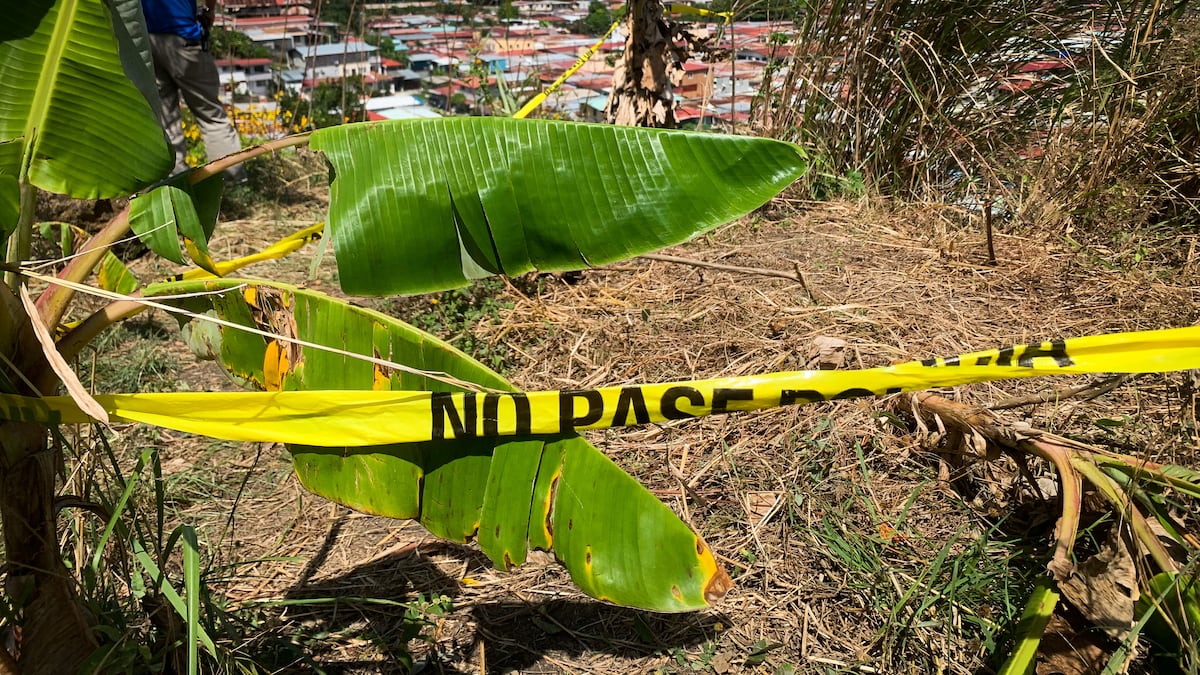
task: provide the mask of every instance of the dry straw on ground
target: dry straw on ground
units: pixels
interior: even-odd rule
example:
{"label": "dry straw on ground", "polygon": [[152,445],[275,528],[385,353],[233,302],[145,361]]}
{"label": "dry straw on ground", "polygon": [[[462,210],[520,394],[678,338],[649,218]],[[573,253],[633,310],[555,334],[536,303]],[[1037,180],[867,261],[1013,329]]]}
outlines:
{"label": "dry straw on ground", "polygon": [[[470,672],[787,672],[975,673],[996,662],[987,652],[1024,601],[1029,581],[1049,559],[1054,504],[1028,503],[1011,465],[978,466],[934,455],[877,400],[854,400],[593,433],[588,436],[702,533],[735,578],[736,588],[712,611],[664,617],[603,605],[579,595],[561,569],[543,558],[507,573],[492,570],[475,548],[431,541],[416,524],[357,515],[306,494],[289,475],[282,448],[211,447],[197,458],[193,441],[166,444],[165,459],[183,477],[223,459],[237,469],[214,475],[217,500],[183,505],[183,519],[204,523],[224,562],[263,560],[235,568],[214,590],[262,621],[259,640],[241,647],[248,654],[276,649],[272,637],[308,635],[308,651],[333,672],[399,672],[403,608],[388,603],[446,595],[455,609],[444,617],[429,613],[423,639],[407,644],[415,655],[444,670]],[[768,372],[809,367],[822,338],[843,339],[845,367],[866,367],[1061,336],[1190,325],[1200,319],[1195,233],[1144,245],[1136,259],[1129,251],[1073,247],[1055,231],[1000,231],[996,244],[999,264],[988,265],[981,228],[959,212],[933,203],[895,210],[862,202],[814,203],[781,199],[757,214],[667,253],[711,263],[803,273],[804,282],[641,258],[584,274],[578,279],[549,276],[517,280],[506,287],[500,321],[476,327],[481,338],[509,347],[512,380],[526,389],[571,388]],[[1045,429],[1123,447],[1161,461],[1199,465],[1194,424],[1195,398],[1181,374],[1140,376],[1091,401],[1062,400],[1002,412]],[[1075,378],[986,384],[958,389],[947,394],[980,405],[1091,381]],[[275,265],[252,273],[304,275],[303,265]],[[219,538],[235,496],[240,500],[229,535]],[[1092,424],[1100,418],[1123,421],[1114,432]],[[342,598],[341,602],[303,602],[307,598]],[[1028,537],[1024,549],[1003,543]]]}

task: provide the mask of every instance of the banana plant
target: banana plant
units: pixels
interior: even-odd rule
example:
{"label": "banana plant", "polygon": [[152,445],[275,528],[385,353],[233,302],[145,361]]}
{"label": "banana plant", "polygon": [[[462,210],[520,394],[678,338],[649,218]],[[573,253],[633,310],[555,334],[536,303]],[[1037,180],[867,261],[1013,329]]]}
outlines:
{"label": "banana plant", "polygon": [[[395,389],[513,391],[514,385],[466,355],[401,321],[309,290],[266,281],[220,278],[238,266],[213,260],[206,244],[218,224],[222,169],[269,151],[305,145],[324,154],[332,169],[327,230],[334,248],[342,291],[352,294],[401,294],[454,288],[488,275],[578,269],[608,263],[685,240],[759,207],[802,174],[806,160],[797,146],[763,139],[554,122],[475,118],[346,125],[274,141],[170,178],[171,153],[153,115],[155,91],[139,0],[31,0],[12,8],[0,33],[0,233],[7,245],[0,290],[0,392],[36,398],[64,388],[83,403],[90,396],[70,370],[70,358],[107,327],[152,305],[176,312],[195,352],[215,360],[248,386],[269,390]],[[289,447],[300,482],[319,495],[368,513],[419,520],[435,535],[458,541],[474,539],[498,568],[518,565],[533,548],[552,552],[583,591],[601,600],[659,611],[687,611],[721,598],[731,583],[706,543],[664,505],[581,436],[564,434],[446,441],[364,448],[347,437],[314,436],[313,445]],[[61,449],[49,443],[54,427],[0,410],[0,517],[3,521],[9,601],[19,606],[23,623],[18,662],[25,672],[74,672],[98,645],[57,546],[55,495]],[[53,275],[41,275],[28,265],[39,190],[80,198],[134,196],[129,205],[95,234]],[[132,230],[158,256],[196,268],[169,282],[140,287],[108,250]],[[72,314],[73,298],[95,286],[113,288],[112,303],[87,317]],[[298,250],[316,231],[280,243],[277,255]],[[217,392],[206,394],[208,405],[234,406]],[[253,410],[234,410],[253,425]]]}

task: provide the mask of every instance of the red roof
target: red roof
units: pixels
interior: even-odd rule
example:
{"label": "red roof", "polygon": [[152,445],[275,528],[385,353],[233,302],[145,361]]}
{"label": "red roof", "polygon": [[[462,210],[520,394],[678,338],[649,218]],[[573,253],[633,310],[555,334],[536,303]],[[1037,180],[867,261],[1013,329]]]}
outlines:
{"label": "red roof", "polygon": [[394,68],[403,67],[404,64],[400,61],[388,58],[381,58],[381,65],[386,68]]}
{"label": "red roof", "polygon": [[612,75],[603,75],[601,76],[585,77],[573,78],[571,81],[576,87],[597,90],[605,89],[610,87],[612,83]]}
{"label": "red roof", "polygon": [[1015,92],[1028,90],[1034,85],[1036,81],[1029,78],[1018,76],[1004,80],[999,84],[998,88],[1003,91],[1010,92]]}
{"label": "red roof", "polygon": [[748,122],[750,118],[748,113],[736,112],[731,115],[727,112],[715,114],[712,116],[725,121],[744,122]]}
{"label": "red roof", "polygon": [[685,72],[707,71],[710,67],[708,64],[693,62],[683,63],[683,68]]}
{"label": "red roof", "polygon": [[1070,60],[1062,59],[1054,59],[1050,60],[1046,60],[1029,62],[1024,64],[1019,67],[1018,72],[1024,73],[1045,71],[1071,67],[1072,63]]}

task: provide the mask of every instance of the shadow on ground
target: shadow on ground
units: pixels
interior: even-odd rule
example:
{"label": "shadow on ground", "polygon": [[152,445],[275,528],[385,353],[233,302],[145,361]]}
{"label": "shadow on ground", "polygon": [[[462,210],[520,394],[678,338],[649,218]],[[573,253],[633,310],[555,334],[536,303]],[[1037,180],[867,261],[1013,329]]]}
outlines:
{"label": "shadow on ground", "polygon": [[334,524],[321,547],[295,585],[287,593],[278,619],[290,627],[309,658],[304,673],[317,666],[329,674],[422,672],[443,673],[561,672],[571,670],[569,663],[584,654],[593,665],[598,657],[645,658],[709,641],[720,617],[710,614],[662,615],[580,599],[512,600],[512,594],[496,594],[506,599],[496,601],[464,597],[459,579],[445,574],[446,562],[457,560],[470,571],[490,567],[490,562],[475,548],[443,542],[431,542],[389,554],[333,577],[309,581],[326,560],[341,527],[341,519]]}

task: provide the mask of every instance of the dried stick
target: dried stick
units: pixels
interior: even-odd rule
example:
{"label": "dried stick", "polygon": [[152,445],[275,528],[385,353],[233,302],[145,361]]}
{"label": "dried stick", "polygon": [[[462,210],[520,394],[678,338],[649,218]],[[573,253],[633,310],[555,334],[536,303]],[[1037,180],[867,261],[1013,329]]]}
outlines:
{"label": "dried stick", "polygon": [[786,279],[799,283],[802,288],[814,304],[821,304],[807,284],[805,279],[797,264],[792,272],[765,268],[740,266],[717,263],[663,254],[643,254],[642,258],[672,263],[731,272]]}
{"label": "dried stick", "polygon": [[1113,390],[1121,384],[1129,377],[1125,374],[1121,374],[1098,381],[1063,389],[1045,391],[1034,394],[1006,399],[986,407],[991,410],[1002,410],[1025,406],[1064,400],[1077,397],[1083,401],[1094,399]]}

